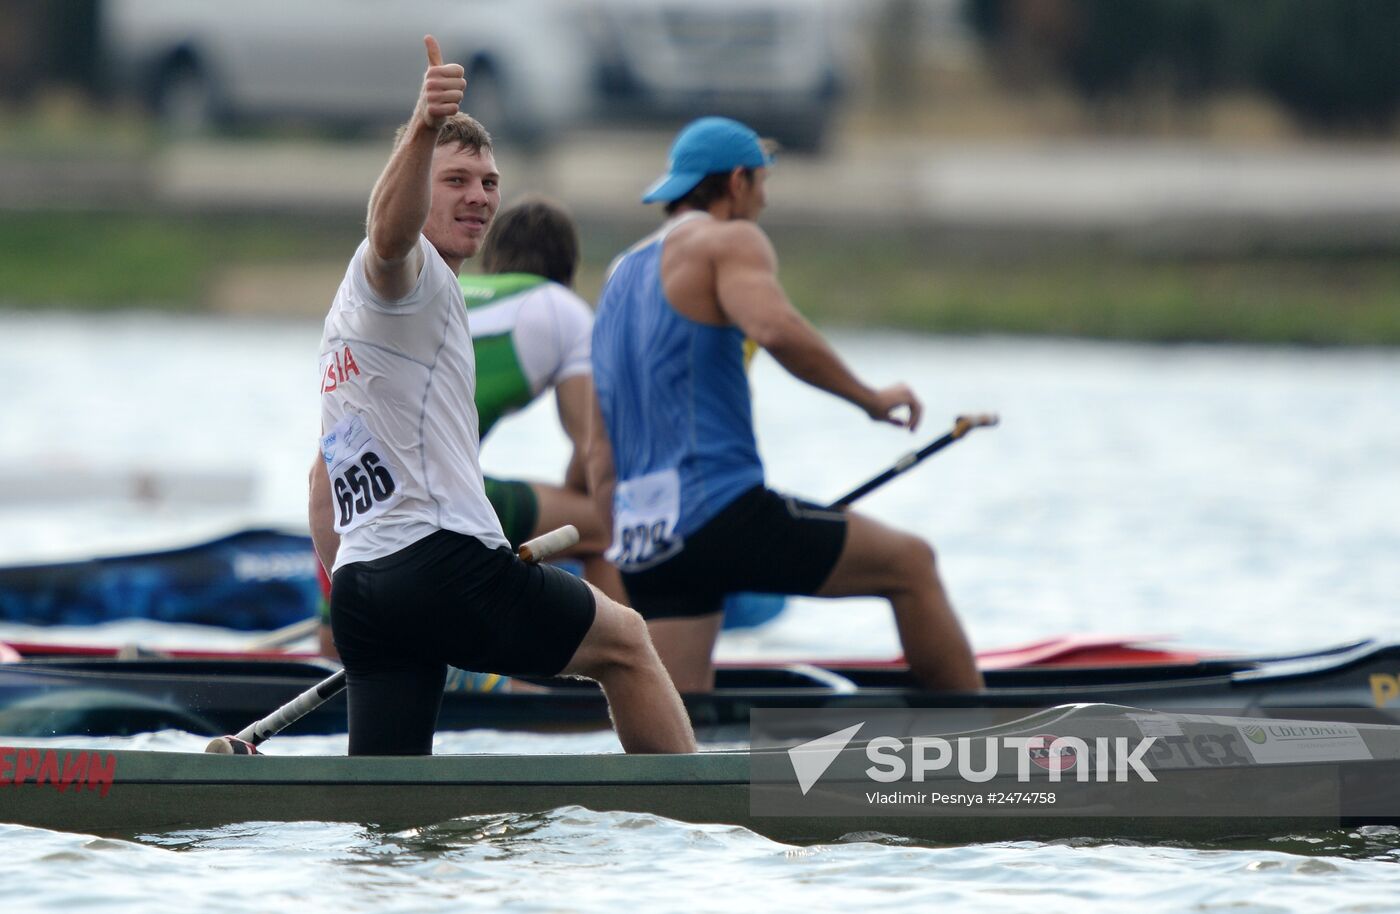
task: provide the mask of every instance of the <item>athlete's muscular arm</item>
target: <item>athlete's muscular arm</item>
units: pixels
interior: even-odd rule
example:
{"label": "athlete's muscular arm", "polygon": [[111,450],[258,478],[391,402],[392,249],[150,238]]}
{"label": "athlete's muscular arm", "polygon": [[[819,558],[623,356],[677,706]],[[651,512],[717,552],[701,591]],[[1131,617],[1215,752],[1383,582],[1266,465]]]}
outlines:
{"label": "athlete's muscular arm", "polygon": [[[766,234],[750,221],[732,221],[717,228],[715,254],[716,297],[723,313],[796,378],[845,399],[865,411],[871,418],[915,430],[920,420],[923,405],[904,383],[875,390],[860,381],[826,341],[793,306],[778,281],[776,252]],[[909,408],[908,419],[895,412],[901,406]]]}
{"label": "athlete's muscular arm", "polygon": [[370,245],[365,261],[366,279],[380,296],[394,302],[411,293],[423,265],[418,245],[419,235],[428,217],[431,191],[431,166],[438,130],[446,118],[457,112],[466,87],[463,68],[456,64],[443,65],[438,42],[431,36],[424,37],[429,64],[412,118],[401,141],[396,145],[370,196],[367,229]]}
{"label": "athlete's muscular arm", "polygon": [[334,508],[329,481],[324,462],[318,449],[309,474],[309,490],[308,519],[313,546],[318,558],[328,574],[333,567],[338,552],[339,538],[334,529]]}
{"label": "athlete's muscular arm", "polygon": [[612,543],[612,527],[613,497],[616,480],[613,454],[596,393],[589,382],[589,406],[590,418],[588,432],[587,468],[588,490],[592,496],[602,528],[604,543]]}
{"label": "athlete's muscular arm", "polygon": [[558,384],[555,389],[556,404],[561,425],[573,446],[571,457],[563,482],[564,487],[583,493],[588,492],[588,480],[587,467],[589,448],[589,431],[594,398],[591,377],[587,375],[575,375]]}

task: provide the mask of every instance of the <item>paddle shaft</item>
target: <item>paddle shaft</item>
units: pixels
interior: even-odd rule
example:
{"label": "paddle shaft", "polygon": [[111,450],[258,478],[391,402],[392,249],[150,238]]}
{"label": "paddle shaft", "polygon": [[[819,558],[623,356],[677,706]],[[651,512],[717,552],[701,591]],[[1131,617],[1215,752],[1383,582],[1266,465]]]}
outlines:
{"label": "paddle shaft", "polygon": [[[266,717],[251,724],[233,736],[217,737],[209,743],[205,751],[218,754],[248,754],[251,750],[337,695],[346,687],[346,671],[341,669],[318,684],[302,693]],[[572,525],[566,525],[527,542],[520,547],[519,553],[525,561],[536,562],[576,544],[579,540],[578,530]]]}
{"label": "paddle shaft", "polygon": [[346,685],[346,671],[341,669],[315,686],[305,691],[270,715],[244,728],[233,737],[254,746],[260,745],[271,737],[340,693]]}
{"label": "paddle shaft", "polygon": [[847,506],[916,466],[929,457],[960,439],[974,428],[995,426],[999,420],[995,415],[982,414],[958,417],[951,431],[917,451],[904,455],[889,468],[849,492],[829,505],[833,509]]}
{"label": "paddle shaft", "polygon": [[315,634],[320,624],[320,618],[312,617],[280,628],[253,639],[249,644],[249,649],[255,651],[273,650],[285,647],[297,641]]}
{"label": "paddle shaft", "polygon": [[[287,647],[295,642],[314,635],[319,627],[321,621],[316,617],[311,617],[266,633],[251,640],[246,646],[246,650],[255,652],[279,650]],[[155,656],[168,656],[159,649],[145,648],[138,644],[130,644],[122,646],[117,654],[118,659],[139,659]]]}

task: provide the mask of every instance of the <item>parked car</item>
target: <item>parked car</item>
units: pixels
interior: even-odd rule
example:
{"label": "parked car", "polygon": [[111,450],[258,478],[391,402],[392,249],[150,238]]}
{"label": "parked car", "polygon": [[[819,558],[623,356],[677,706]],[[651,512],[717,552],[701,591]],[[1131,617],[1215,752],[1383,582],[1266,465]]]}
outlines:
{"label": "parked car", "polygon": [[530,139],[559,129],[589,105],[585,46],[570,37],[553,0],[429,0],[400,4],[355,0],[242,0],[233,4],[201,0],[107,0],[102,9],[101,32],[106,59],[115,84],[145,101],[171,130],[183,133],[204,132],[233,121],[294,117],[322,123],[390,123],[407,118],[426,64],[421,39],[426,32],[437,35],[446,56],[466,66],[472,86],[465,106],[505,138]]}
{"label": "parked car", "polygon": [[137,95],[176,133],[202,133],[232,122],[296,117],[319,123],[392,123],[406,117],[424,68],[421,40],[425,32],[437,35],[446,57],[464,64],[470,78],[465,106],[503,139],[526,142],[549,139],[584,120],[681,120],[709,112],[738,116],[794,148],[814,148],[825,134],[840,79],[826,3],[800,0],[429,0],[400,4],[355,0],[243,0],[235,4],[198,0],[105,0],[100,28],[107,71],[118,90]]}
{"label": "parked car", "polygon": [[600,113],[608,119],[681,121],[707,114],[723,114],[746,121],[761,134],[775,137],[787,148],[813,150],[820,147],[831,122],[842,86],[843,48],[838,40],[841,18],[849,13],[817,0],[706,0],[699,2],[659,2],[653,0],[610,0],[594,3],[587,19]]}

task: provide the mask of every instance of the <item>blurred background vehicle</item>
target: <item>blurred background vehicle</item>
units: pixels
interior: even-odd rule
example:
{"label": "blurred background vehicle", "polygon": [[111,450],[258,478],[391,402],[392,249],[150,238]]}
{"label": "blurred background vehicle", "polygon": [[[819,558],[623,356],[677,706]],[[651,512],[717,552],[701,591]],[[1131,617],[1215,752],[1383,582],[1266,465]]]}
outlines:
{"label": "blurred background vehicle", "polygon": [[682,121],[714,112],[743,120],[788,149],[813,152],[821,147],[833,120],[841,93],[848,50],[842,43],[843,25],[859,12],[855,3],[836,7],[820,0],[593,0],[585,15],[599,111],[609,121]]}
{"label": "blurred background vehicle", "polygon": [[505,139],[529,142],[558,131],[587,108],[587,59],[561,3],[537,0],[381,4],[350,0],[316,0],[292,3],[264,0],[228,4],[179,0],[108,0],[101,5],[100,36],[115,92],[140,99],[174,135],[203,134],[236,123],[296,119],[315,125],[358,126],[403,122],[425,65],[421,48],[423,34],[436,34],[447,58],[465,66],[471,83],[470,109]]}
{"label": "blurred background vehicle", "polygon": [[815,150],[826,135],[841,78],[827,5],[806,0],[592,0],[435,0],[406,4],[379,4],[356,0],[250,0],[236,4],[174,0],[108,0],[100,5],[99,39],[114,89],[145,104],[174,135],[206,134],[231,124],[294,118],[318,125],[376,125],[402,121],[424,67],[412,52],[426,32],[436,34],[447,56],[467,68],[470,84],[467,106],[506,141],[530,145],[554,139],[569,128],[602,116],[615,123],[641,119],[684,119],[717,112],[748,119],[792,149]]}

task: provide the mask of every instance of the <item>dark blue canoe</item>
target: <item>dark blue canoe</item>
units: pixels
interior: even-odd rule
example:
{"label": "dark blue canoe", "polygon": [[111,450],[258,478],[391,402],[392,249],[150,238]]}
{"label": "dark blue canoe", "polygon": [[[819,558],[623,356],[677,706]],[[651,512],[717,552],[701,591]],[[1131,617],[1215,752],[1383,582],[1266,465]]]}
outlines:
{"label": "dark blue canoe", "polygon": [[208,541],[172,549],[92,558],[78,561],[0,567],[0,621],[36,625],[83,625],[130,619],[146,619],[168,623],[201,624],[243,630],[268,630],[295,623],[314,614],[320,597],[316,574],[317,562],[308,536],[267,529],[248,529]]}
{"label": "dark blue canoe", "polygon": [[[55,563],[0,566],[0,621],[36,625],[88,625],[128,619],[147,619],[167,623],[197,624],[252,631],[277,629],[311,617],[318,611],[320,599],[316,559],[309,536],[270,529],[248,529],[210,540],[176,548]],[[783,596],[745,594],[732,597],[726,609],[726,628],[753,627],[774,618],[784,607]]]}

